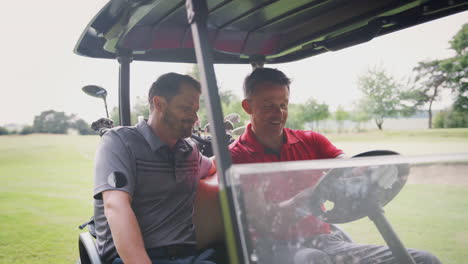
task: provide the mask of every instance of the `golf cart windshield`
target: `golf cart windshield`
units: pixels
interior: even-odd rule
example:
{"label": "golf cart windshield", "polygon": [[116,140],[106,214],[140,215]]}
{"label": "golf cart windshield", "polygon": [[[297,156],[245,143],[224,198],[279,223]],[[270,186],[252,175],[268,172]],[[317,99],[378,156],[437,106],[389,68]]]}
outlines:
{"label": "golf cart windshield", "polygon": [[[386,241],[391,240],[391,228],[387,224],[381,209],[388,204],[385,208],[386,213],[398,222],[397,229],[409,225],[406,223],[423,223],[425,217],[431,218],[432,227],[436,229],[452,216],[445,208],[451,206],[442,199],[433,201],[427,205],[427,199],[432,199],[434,195],[447,195],[445,188],[432,185],[425,185],[432,190],[423,191],[419,189],[421,183],[441,183],[450,176],[437,174],[450,171],[452,177],[466,181],[468,154],[455,154],[405,157],[396,155],[360,158],[280,163],[235,165],[230,169],[228,183],[233,191],[236,214],[244,259],[242,263],[272,263],[273,252],[283,252],[274,257],[286,256],[283,261],[276,259],[274,263],[289,263],[288,257],[301,248],[311,247],[310,229],[305,228],[311,214],[326,222],[334,224],[342,224],[368,217],[372,220]],[[360,263],[356,256],[338,255],[333,256],[334,260],[343,260],[336,263]],[[275,202],[298,200],[287,211],[274,204]],[[410,241],[414,247],[425,247],[422,240],[415,238]],[[364,242],[367,235],[361,233],[357,236],[351,236],[359,242]],[[408,230],[404,234],[406,238],[417,235]],[[331,232],[340,236],[345,235],[332,227]],[[318,182],[313,189],[306,188],[311,182]],[[446,232],[454,232],[449,236],[458,236],[458,229]],[[391,201],[400,191],[402,192],[395,200]],[[366,230],[373,230],[370,225]]]}

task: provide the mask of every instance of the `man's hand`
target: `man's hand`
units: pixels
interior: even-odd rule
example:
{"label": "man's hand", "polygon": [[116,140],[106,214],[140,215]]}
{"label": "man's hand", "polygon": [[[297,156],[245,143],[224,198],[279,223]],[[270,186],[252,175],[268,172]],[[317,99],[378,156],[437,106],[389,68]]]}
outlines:
{"label": "man's hand", "polygon": [[210,176],[214,175],[217,171],[215,156],[214,156],[210,158],[212,162],[212,165],[209,171],[208,172],[208,176]]}
{"label": "man's hand", "polygon": [[110,227],[115,246],[120,257],[124,263],[129,264],[135,263],[140,264],[151,264],[151,261],[146,252],[141,232],[136,218],[131,206],[131,198],[129,194],[125,192],[117,190],[103,191],[104,208],[104,212]]}

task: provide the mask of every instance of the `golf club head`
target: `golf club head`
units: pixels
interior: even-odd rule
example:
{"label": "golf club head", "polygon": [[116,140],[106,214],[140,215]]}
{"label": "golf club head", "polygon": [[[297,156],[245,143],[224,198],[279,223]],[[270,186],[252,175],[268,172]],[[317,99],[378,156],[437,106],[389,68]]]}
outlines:
{"label": "golf club head", "polygon": [[203,127],[203,131],[207,133],[211,132],[210,131],[210,126],[211,125],[207,124]]}
{"label": "golf club head", "polygon": [[240,121],[240,115],[236,113],[232,113],[224,117],[224,118],[225,121],[229,121],[233,123],[234,124],[239,123]]}
{"label": "golf club head", "polygon": [[91,96],[94,97],[105,99],[107,95],[107,91],[103,88],[99,86],[95,85],[87,85],[83,87],[82,86],[82,91]]}
{"label": "golf club head", "polygon": [[246,126],[243,126],[236,128],[233,130],[232,129],[232,134],[236,136],[239,136],[243,134],[246,128]]}
{"label": "golf club head", "polygon": [[234,126],[232,122],[228,120],[225,120],[224,122],[224,126],[226,131],[232,131],[234,128]]}

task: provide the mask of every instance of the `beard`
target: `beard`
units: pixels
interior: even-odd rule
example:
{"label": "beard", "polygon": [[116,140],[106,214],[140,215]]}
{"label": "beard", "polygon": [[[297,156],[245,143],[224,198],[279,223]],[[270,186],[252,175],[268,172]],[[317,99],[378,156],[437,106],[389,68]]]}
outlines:
{"label": "beard", "polygon": [[194,124],[196,120],[190,118],[184,119],[178,119],[169,109],[164,113],[163,117],[163,121],[169,128],[174,134],[178,139],[190,137],[192,133],[192,129]]}

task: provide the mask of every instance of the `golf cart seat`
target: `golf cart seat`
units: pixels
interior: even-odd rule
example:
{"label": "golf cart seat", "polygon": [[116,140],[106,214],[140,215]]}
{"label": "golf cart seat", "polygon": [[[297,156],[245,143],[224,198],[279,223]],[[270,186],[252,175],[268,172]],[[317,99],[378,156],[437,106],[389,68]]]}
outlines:
{"label": "golf cart seat", "polygon": [[78,247],[79,245],[79,261],[76,263],[83,264],[101,264],[102,262],[98,253],[94,238],[91,234],[90,232],[84,232],[79,235]]}

